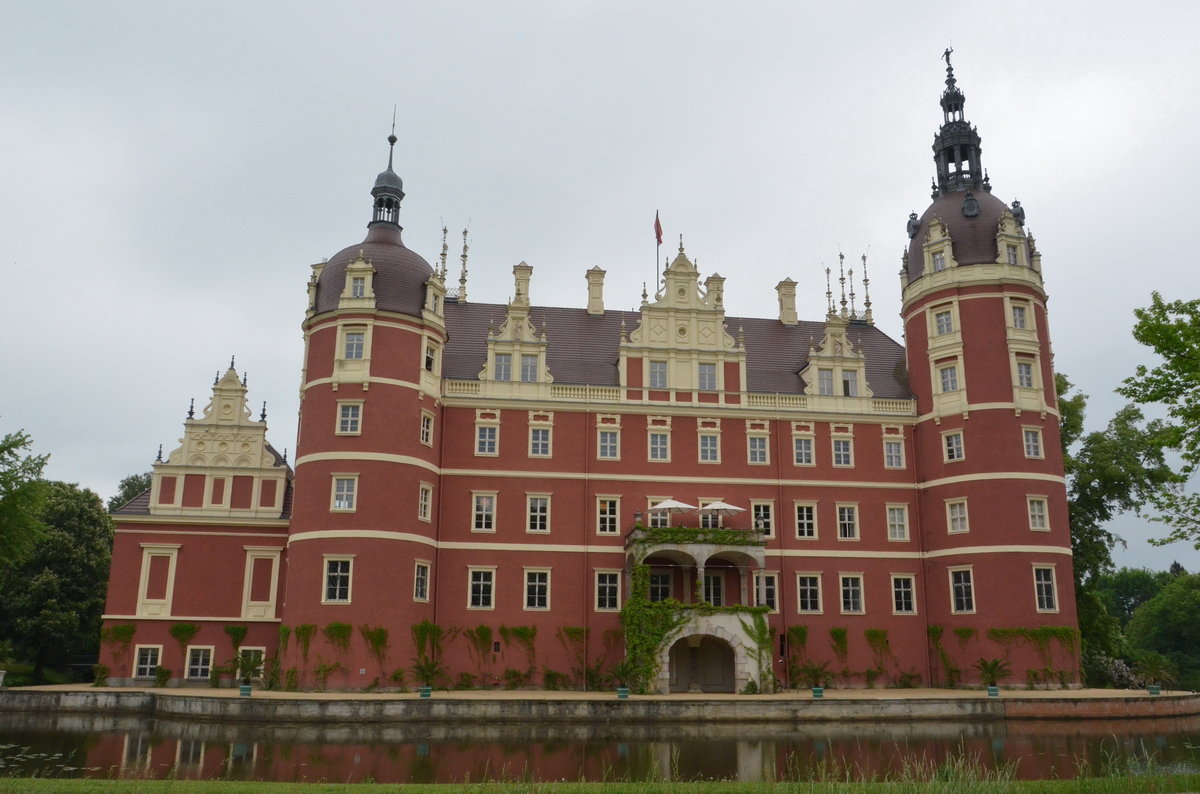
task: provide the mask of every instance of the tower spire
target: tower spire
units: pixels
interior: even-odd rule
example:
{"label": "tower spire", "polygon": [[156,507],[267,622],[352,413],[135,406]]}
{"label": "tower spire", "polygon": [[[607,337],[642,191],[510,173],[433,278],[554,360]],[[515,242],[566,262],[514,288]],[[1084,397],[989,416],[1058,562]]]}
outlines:
{"label": "tower spire", "polygon": [[395,114],[394,110],[392,133],[388,135],[389,151],[387,169],[378,175],[371,192],[374,199],[372,221],[368,224],[368,228],[384,224],[399,230],[398,215],[400,204],[405,195],[402,181],[393,169],[394,146],[398,139],[394,134]]}
{"label": "tower spire", "polygon": [[940,97],[940,104],[943,111],[943,123],[935,136],[933,148],[937,174],[934,191],[935,197],[954,191],[990,190],[990,181],[985,179],[981,159],[980,137],[977,131],[964,117],[965,96],[958,86],[950,56],[953,51],[952,47],[945,50],[942,57],[946,62],[945,88]]}

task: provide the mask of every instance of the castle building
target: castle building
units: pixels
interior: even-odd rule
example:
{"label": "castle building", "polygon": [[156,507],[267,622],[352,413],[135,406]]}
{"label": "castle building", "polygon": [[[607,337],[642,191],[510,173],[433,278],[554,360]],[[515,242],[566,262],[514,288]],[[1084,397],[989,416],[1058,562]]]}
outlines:
{"label": "castle building", "polygon": [[403,244],[399,219],[405,192],[391,160],[376,180],[367,237],[312,268],[303,326],[305,349],[297,449],[292,466],[267,443],[265,412],[255,421],[234,364],[216,379],[200,417],[190,409],[179,448],[155,463],[151,490],[116,511],[117,528],[101,655],[112,681],[136,684],[160,676],[184,684],[231,676],[230,659],[246,658],[275,686],[357,689],[421,685],[596,686],[606,671],[649,691],[762,691],[777,684],[930,685],[981,680],[977,659],[1003,659],[1013,673],[1000,683],[1074,684],[1079,666],[1067,504],[1041,260],[1020,207],[994,197],[948,56],[942,124],[935,137],[933,202],[909,218],[902,266],[904,347],[875,326],[864,265],[862,305],[841,277],[820,320],[798,319],[795,281],[779,281],[777,317],[731,317],[723,308],[724,277],[702,276],[682,246],[636,312],[606,309],[603,269],[587,270],[584,308],[536,306],[532,266],[519,263],[507,304],[468,300],[466,238],[457,288],[449,287],[445,238],[436,267]]}

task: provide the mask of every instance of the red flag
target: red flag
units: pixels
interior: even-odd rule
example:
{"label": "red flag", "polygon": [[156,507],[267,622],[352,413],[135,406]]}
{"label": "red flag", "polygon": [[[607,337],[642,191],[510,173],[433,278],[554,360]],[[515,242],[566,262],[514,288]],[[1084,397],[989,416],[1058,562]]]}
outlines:
{"label": "red flag", "polygon": [[659,214],[657,210],[654,225],[654,229],[657,241],[657,245],[661,246],[663,239],[663,232],[661,223],[659,219]]}

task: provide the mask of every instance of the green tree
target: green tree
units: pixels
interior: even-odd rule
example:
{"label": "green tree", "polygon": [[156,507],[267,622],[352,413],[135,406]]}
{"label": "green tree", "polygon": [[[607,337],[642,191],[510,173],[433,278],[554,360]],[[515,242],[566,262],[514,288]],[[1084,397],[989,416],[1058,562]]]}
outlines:
{"label": "green tree", "polygon": [[19,430],[0,437],[0,568],[10,564],[31,548],[39,530],[36,514],[44,496],[44,486],[40,478],[49,455],[32,455],[32,441],[28,435]]}
{"label": "green tree", "polygon": [[113,526],[99,495],[73,484],[49,481],[45,486],[45,499],[35,518],[42,524],[41,537],[35,546],[0,575],[0,624],[8,628],[19,651],[34,663],[33,676],[35,681],[41,681],[44,667],[64,664],[73,654],[94,653],[98,646],[112,548]]}
{"label": "green tree", "polygon": [[1174,578],[1153,597],[1136,610],[1127,627],[1127,638],[1136,655],[1140,652],[1150,651],[1164,655],[1178,669],[1178,682],[1188,689],[1200,688],[1200,646],[1195,639],[1200,633],[1200,575],[1182,575]]}
{"label": "green tree", "polygon": [[[1156,367],[1139,366],[1117,391],[1138,403],[1164,406],[1170,419],[1164,426],[1169,435],[1167,445],[1178,451],[1184,462],[1183,475],[1190,476],[1200,464],[1200,300],[1166,302],[1158,292],[1153,292],[1150,307],[1135,310],[1134,338],[1154,351],[1162,361]],[[1160,491],[1153,501],[1161,515],[1154,518],[1171,528],[1167,536],[1151,541],[1160,545],[1186,539],[1200,549],[1200,494],[1185,490],[1183,478]]]}
{"label": "green tree", "polygon": [[129,475],[120,481],[117,493],[109,499],[106,507],[110,514],[150,488],[152,479],[152,472],[145,473]]}
{"label": "green tree", "polygon": [[1155,597],[1172,578],[1172,574],[1165,571],[1154,571],[1144,568],[1133,568],[1123,567],[1113,572],[1103,574],[1096,580],[1096,589],[1108,612],[1119,620],[1122,627],[1127,625],[1133,614],[1138,607]]}

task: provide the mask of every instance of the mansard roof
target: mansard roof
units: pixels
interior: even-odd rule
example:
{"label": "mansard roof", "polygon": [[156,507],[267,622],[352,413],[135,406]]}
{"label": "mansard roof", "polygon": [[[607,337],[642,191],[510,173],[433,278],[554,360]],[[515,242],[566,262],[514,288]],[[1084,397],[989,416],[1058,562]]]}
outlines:
{"label": "mansard roof", "polygon": [[[630,333],[641,324],[641,312],[607,310],[601,315],[591,315],[584,308],[531,307],[530,322],[540,331],[544,325],[548,340],[547,363],[555,383],[619,386],[618,351],[622,322]],[[825,330],[824,321],[802,321],[795,326],[785,326],[775,319],[726,317],[725,330],[736,338],[741,328],[746,341],[748,392],[802,394],[805,386],[799,373],[807,364],[810,347],[821,344]],[[445,304],[445,317],[449,338],[442,357],[444,378],[474,381],[486,365],[488,326],[501,326],[506,316],[506,305],[491,303],[459,303],[448,299]],[[908,399],[911,395],[907,383],[903,347],[874,326],[852,322],[847,334],[866,356],[866,379],[876,399]]]}

